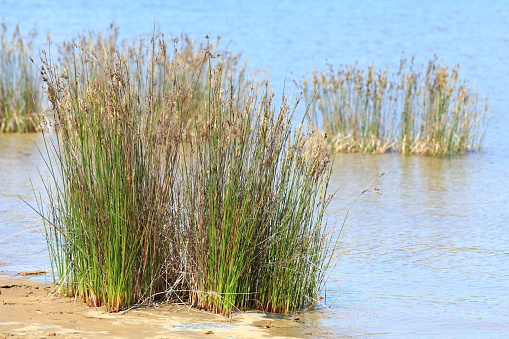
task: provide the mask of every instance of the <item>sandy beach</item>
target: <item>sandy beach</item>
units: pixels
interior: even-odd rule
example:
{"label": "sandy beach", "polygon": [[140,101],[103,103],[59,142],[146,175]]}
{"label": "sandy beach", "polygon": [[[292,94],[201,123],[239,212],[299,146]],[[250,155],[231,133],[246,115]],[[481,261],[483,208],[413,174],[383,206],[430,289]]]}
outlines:
{"label": "sandy beach", "polygon": [[9,277],[0,277],[0,339],[13,337],[34,338],[58,337],[65,338],[222,338],[279,338],[312,337],[313,333],[307,333],[297,321],[290,319],[267,319],[263,313],[253,312],[237,313],[230,319],[209,313],[174,304],[150,308],[140,308],[121,313],[108,313],[99,308],[89,307],[69,298],[55,296],[52,292],[52,285],[30,281],[26,279]]}

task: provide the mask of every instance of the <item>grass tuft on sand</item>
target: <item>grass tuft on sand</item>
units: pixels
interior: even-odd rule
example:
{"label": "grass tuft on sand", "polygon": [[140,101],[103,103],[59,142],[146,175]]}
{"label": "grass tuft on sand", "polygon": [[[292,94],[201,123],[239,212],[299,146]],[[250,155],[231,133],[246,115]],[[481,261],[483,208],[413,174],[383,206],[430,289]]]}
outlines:
{"label": "grass tuft on sand", "polygon": [[287,313],[313,305],[324,282],[334,241],[323,222],[324,212],[330,200],[327,189],[332,167],[328,154],[319,137],[302,127],[294,128],[291,123],[298,102],[291,105],[285,96],[276,104],[267,82],[246,79],[235,55],[215,53],[213,44],[193,44],[185,41],[183,49],[177,40],[168,42],[162,34],[154,36],[148,44],[139,43],[134,51],[129,43],[119,48],[113,40],[89,39],[66,49],[66,57],[55,63],[50,54],[43,52],[41,71],[56,117],[55,134],[46,133],[46,147],[51,155],[46,159],[52,178],[46,185],[47,198],[39,197],[39,212],[44,220],[55,280],[63,294],[76,297],[93,306],[105,306],[110,312],[160,299],[183,301],[193,306],[226,315],[238,309],[252,308]]}

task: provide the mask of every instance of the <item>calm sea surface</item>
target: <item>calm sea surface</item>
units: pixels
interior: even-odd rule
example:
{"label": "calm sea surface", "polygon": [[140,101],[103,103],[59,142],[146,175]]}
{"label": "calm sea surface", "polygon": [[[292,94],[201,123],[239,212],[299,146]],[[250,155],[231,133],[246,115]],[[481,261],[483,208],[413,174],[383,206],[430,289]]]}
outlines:
{"label": "calm sea surface", "polygon": [[[388,1],[224,1],[30,1],[0,0],[0,14],[9,27],[19,22],[26,31],[36,24],[43,43],[47,31],[56,43],[85,30],[104,31],[113,20],[117,23],[124,38],[151,34],[154,24],[168,35],[186,33],[193,38],[222,35],[226,40],[232,40],[231,49],[242,53],[249,61],[251,68],[268,68],[276,92],[281,92],[286,80],[286,91],[292,91],[292,82],[314,68],[325,69],[326,65],[354,64],[397,67],[404,51],[404,57],[415,56],[417,64],[423,64],[437,55],[444,65],[461,65],[460,76],[469,78],[480,94],[488,93],[494,108],[483,151],[460,157],[442,159],[394,154],[382,155],[337,155],[331,187],[339,190],[328,211],[331,223],[341,223],[347,209],[360,192],[381,172],[387,173],[375,183],[383,195],[363,195],[352,208],[343,231],[344,251],[326,286],[326,302],[330,309],[322,307],[301,317],[306,327],[318,337],[393,338],[501,338],[509,335],[509,137],[509,3],[503,0],[441,1],[398,0]],[[35,143],[42,141],[38,135],[0,135],[0,272],[11,274],[29,270],[50,269],[41,224],[36,214],[21,199],[34,205],[31,178],[37,190],[41,185],[37,168],[45,169]]]}

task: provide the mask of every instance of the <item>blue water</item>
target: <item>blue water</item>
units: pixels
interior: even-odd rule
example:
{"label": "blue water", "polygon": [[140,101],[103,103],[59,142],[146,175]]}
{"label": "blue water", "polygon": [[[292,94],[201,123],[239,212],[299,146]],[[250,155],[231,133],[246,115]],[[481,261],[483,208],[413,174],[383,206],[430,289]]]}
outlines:
{"label": "blue water", "polygon": [[[424,64],[436,55],[446,66],[461,65],[460,76],[469,78],[472,86],[482,95],[488,92],[494,107],[483,151],[456,158],[440,159],[392,154],[386,155],[337,155],[331,187],[339,190],[328,211],[331,223],[340,223],[349,205],[371,180],[383,171],[387,174],[376,182],[383,195],[365,195],[352,207],[343,232],[343,251],[327,286],[327,302],[331,310],[323,307],[302,317],[304,325],[316,336],[374,338],[500,338],[509,335],[509,230],[508,201],[509,165],[508,120],[509,94],[509,3],[503,0],[439,1],[396,0],[388,1],[231,1],[34,1],[0,1],[0,13],[9,27],[18,22],[27,30],[37,23],[42,46],[48,31],[55,44],[85,30],[105,30],[113,19],[118,25],[124,38],[151,34],[154,24],[168,35],[178,36],[182,31],[194,38],[222,35],[225,40],[232,40],[231,49],[242,53],[252,68],[268,68],[275,91],[299,94],[292,82],[314,68],[325,69],[327,64],[353,64],[397,67],[402,56],[408,58],[415,56],[417,64]],[[34,169],[39,163],[32,148],[20,150],[12,143],[0,150],[1,166],[16,153],[18,160],[0,167],[0,178],[17,178],[15,186],[0,185],[0,262],[8,272],[47,266],[42,235],[37,229],[37,219],[14,195],[31,196],[27,174],[37,175]],[[7,255],[13,249],[22,255]],[[1,240],[5,235],[11,235],[9,241]]]}

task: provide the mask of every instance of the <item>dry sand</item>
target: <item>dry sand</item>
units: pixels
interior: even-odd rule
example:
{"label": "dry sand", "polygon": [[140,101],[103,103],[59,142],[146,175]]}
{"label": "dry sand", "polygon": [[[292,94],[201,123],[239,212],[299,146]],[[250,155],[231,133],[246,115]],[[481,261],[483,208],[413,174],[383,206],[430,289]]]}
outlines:
{"label": "dry sand", "polygon": [[44,284],[24,279],[0,278],[0,339],[13,337],[34,338],[58,337],[65,338],[205,338],[269,338],[310,337],[298,322],[287,319],[267,319],[262,313],[250,312],[237,314],[230,319],[178,305],[167,305],[156,308],[135,309],[124,313],[110,313],[78,303],[71,299],[52,295],[52,288],[50,284]]}

